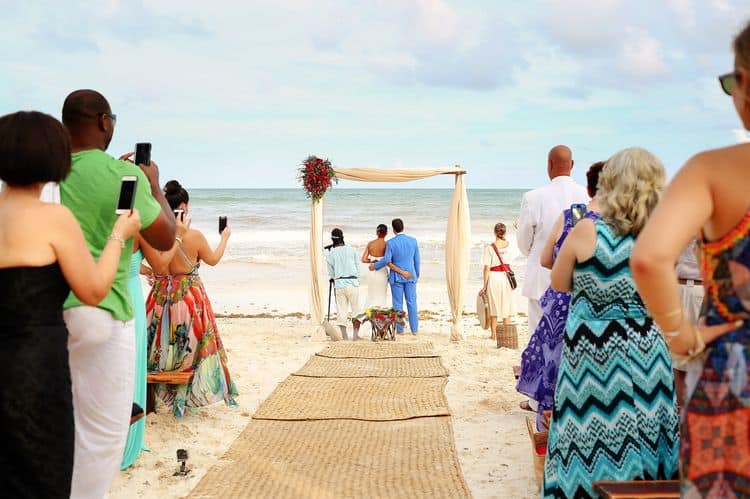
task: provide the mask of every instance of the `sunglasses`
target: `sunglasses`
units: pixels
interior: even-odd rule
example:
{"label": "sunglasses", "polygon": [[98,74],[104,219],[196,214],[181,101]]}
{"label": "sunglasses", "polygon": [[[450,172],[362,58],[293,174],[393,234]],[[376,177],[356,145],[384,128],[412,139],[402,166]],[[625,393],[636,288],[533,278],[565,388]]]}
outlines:
{"label": "sunglasses", "polygon": [[734,71],[720,76],[719,75],[718,79],[722,89],[727,95],[732,96],[733,91],[736,85],[738,77],[738,72]]}

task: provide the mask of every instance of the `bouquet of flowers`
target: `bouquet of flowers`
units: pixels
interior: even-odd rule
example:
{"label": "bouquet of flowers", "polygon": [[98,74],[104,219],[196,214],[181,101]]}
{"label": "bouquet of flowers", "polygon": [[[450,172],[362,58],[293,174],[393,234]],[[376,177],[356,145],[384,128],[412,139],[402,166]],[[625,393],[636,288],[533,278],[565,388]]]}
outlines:
{"label": "bouquet of flowers", "polygon": [[338,182],[333,169],[329,160],[324,160],[314,156],[310,156],[304,160],[299,170],[298,178],[301,182],[306,192],[307,197],[316,200],[320,199],[331,186],[333,182]]}
{"label": "bouquet of flowers", "polygon": [[406,322],[405,318],[407,314],[403,311],[399,311],[392,308],[385,309],[373,308],[368,308],[364,313],[359,315],[356,319],[362,322],[370,321],[373,326],[373,340],[377,337],[383,338],[388,329],[391,329],[396,326],[405,326]]}

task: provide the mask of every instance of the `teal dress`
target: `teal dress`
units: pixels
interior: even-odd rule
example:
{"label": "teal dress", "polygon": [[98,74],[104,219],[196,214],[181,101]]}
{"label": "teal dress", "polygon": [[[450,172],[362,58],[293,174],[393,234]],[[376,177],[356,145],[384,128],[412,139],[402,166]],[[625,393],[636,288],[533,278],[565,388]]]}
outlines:
{"label": "teal dress", "polygon": [[676,478],[679,446],[678,424],[671,357],[661,333],[648,313],[635,287],[629,265],[629,258],[635,241],[634,237],[617,235],[607,223],[601,220],[596,222],[597,238],[596,248],[591,258],[575,264],[570,306],[563,338],[563,347],[554,399],[553,416],[549,431],[543,491],[544,499],[581,498],[599,497],[592,489],[592,480],[663,480]]}
{"label": "teal dress", "polygon": [[[143,258],[143,253],[139,250],[132,255],[129,272],[128,287],[134,310],[135,334],[135,345],[136,351],[135,360],[134,395],[133,400],[145,410],[146,404],[146,375],[147,371],[146,364],[147,355],[146,334],[146,322],[145,301],[143,295],[140,278],[140,269]],[[125,469],[133,464],[144,448],[145,417],[130,426],[122,462],[121,469]]]}

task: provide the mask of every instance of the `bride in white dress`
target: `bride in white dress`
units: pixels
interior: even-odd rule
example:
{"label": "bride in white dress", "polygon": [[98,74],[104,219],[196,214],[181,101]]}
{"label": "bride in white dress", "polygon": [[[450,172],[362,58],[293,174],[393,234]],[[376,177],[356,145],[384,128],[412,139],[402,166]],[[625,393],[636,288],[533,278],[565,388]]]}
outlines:
{"label": "bride in white dress", "polygon": [[[368,288],[366,304],[367,308],[375,307],[380,308],[388,307],[388,268],[385,267],[379,270],[368,272]],[[376,231],[377,238],[369,242],[365,249],[361,259],[362,263],[369,264],[377,262],[385,255],[386,247],[385,237],[388,231],[384,224],[379,224]]]}
{"label": "bride in white dress", "polygon": [[[408,274],[392,264],[390,264],[385,267],[376,271],[370,271],[368,274],[368,290],[366,304],[366,308],[390,308],[388,296],[388,276],[389,270],[397,272],[408,278]],[[386,249],[386,243],[385,238],[388,232],[387,226],[383,224],[379,224],[376,230],[377,238],[369,242],[366,247],[361,259],[362,263],[371,264],[377,262],[385,255]]]}

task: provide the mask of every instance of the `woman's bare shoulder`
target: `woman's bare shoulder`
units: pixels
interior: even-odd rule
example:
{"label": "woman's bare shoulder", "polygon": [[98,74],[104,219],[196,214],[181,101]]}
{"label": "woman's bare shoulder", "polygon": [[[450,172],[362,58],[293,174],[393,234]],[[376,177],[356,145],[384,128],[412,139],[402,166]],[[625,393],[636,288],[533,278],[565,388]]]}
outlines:
{"label": "woman's bare shoulder", "polygon": [[74,215],[68,207],[60,204],[44,203],[40,203],[32,212],[32,216],[39,218],[41,223],[66,230],[68,229],[71,223],[78,223]]}
{"label": "woman's bare shoulder", "polygon": [[691,157],[685,164],[683,169],[693,170],[716,167],[725,164],[734,164],[738,160],[747,160],[750,156],[750,143],[741,143],[714,149],[706,150],[698,153]]}

